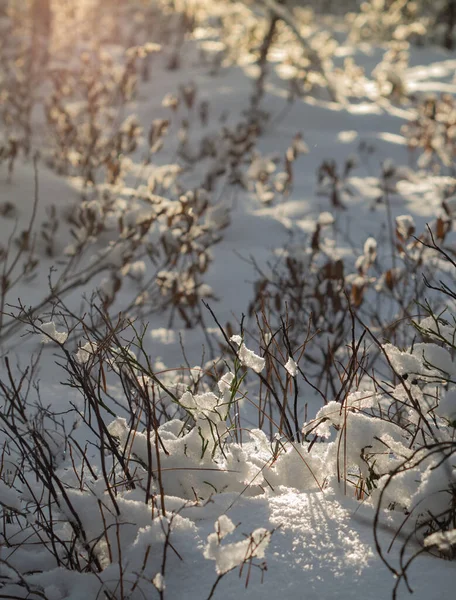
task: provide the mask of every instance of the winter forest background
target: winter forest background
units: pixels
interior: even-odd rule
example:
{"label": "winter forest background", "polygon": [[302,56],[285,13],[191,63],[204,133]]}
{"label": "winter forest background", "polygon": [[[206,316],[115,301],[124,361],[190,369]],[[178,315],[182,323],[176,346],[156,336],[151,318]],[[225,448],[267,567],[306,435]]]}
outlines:
{"label": "winter forest background", "polygon": [[414,598],[429,600],[450,597],[456,585],[456,167],[456,0],[405,0],[0,0],[0,598],[29,600],[258,599]]}

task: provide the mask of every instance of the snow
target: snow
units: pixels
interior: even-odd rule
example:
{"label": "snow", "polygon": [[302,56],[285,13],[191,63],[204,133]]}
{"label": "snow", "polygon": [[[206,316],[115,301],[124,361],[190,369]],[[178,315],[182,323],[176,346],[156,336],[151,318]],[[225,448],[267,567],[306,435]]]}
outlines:
{"label": "snow", "polygon": [[[448,226],[444,243],[453,252],[454,177],[412,166],[403,126],[417,114],[408,101],[382,97],[393,84],[407,92],[454,92],[454,54],[429,45],[410,47],[410,64],[376,66],[386,55],[383,44],[340,42],[334,60],[340,70],[348,56],[365,70],[353,84],[362,91],[340,103],[328,99],[317,83],[308,80],[302,97],[287,105],[289,75],[303,70],[292,64],[297,48],[289,39],[273,57],[261,106],[271,114],[257,132],[247,131],[243,115],[252,93],[253,55],[232,56],[228,38],[258,20],[244,4],[235,4],[222,41],[216,13],[227,7],[213,3],[214,21],[169,44],[182,44],[180,69],[165,68],[172,53],[168,43],[139,45],[128,53],[153,53],[151,81],[141,81],[137,96],[122,107],[119,130],[143,129],[137,149],[126,157],[124,180],[87,187],[79,177],[55,173],[43,157],[37,164],[20,155],[11,178],[0,163],[0,241],[2,253],[10,237],[20,249],[20,236],[34,218],[40,232],[51,231],[53,206],[60,222],[50,252],[41,233],[16,263],[10,254],[4,263],[14,284],[1,307],[0,342],[2,392],[0,508],[10,544],[0,545],[0,583],[12,597],[84,600],[91,598],[207,598],[216,582],[215,597],[271,600],[275,597],[316,599],[389,598],[396,580],[379,556],[373,534],[375,507],[385,489],[377,543],[386,551],[399,530],[387,558],[400,571],[401,543],[426,514],[446,513],[456,476],[452,461],[413,452],[422,437],[412,435],[425,414],[430,421],[429,439],[453,443],[456,414],[454,324],[448,311],[436,319],[417,308],[417,328],[427,336],[425,342],[395,331],[398,304],[406,306],[405,314],[415,316],[414,293],[424,303],[420,268],[451,277],[440,260],[416,245],[416,237]],[[326,384],[324,402],[301,377],[312,377],[313,362],[306,362],[307,344],[282,344],[288,327],[307,332],[308,314],[294,313],[283,286],[256,312],[260,322],[279,300],[284,319],[275,330],[257,331],[254,314],[248,315],[259,273],[271,276],[282,260],[294,266],[293,290],[310,289],[316,336],[313,360],[332,354],[338,366],[335,389]],[[360,377],[355,392],[341,388],[352,343],[351,334],[337,347],[338,331],[325,328],[324,317],[345,320],[333,293],[341,281],[334,264],[343,261],[346,297],[362,294],[363,317],[378,338],[364,338],[366,354],[388,357],[380,363],[377,387]],[[456,533],[449,530],[414,536],[406,556],[424,546],[434,550],[415,559],[406,575],[417,600],[437,600],[454,592],[455,565],[434,555],[454,551]],[[57,470],[55,499],[29,469],[36,457],[19,460],[17,440],[39,430],[41,417],[45,434],[40,446]],[[54,560],[48,545],[38,545],[44,523],[55,510],[57,539],[68,540],[82,527],[92,554],[79,539],[76,551],[82,571]],[[292,410],[296,397],[296,439],[288,440],[280,418],[265,411],[274,394]],[[6,434],[7,394],[31,395],[16,431]],[[323,160],[334,160],[341,206],[333,206],[330,176],[318,184],[316,174]],[[158,128],[160,119],[170,119],[168,137],[155,140],[149,153],[146,138],[152,120]],[[91,414],[77,390],[96,385],[97,411]],[[231,162],[234,166],[209,192],[200,186]],[[116,471],[115,451],[126,462],[135,487]],[[34,148],[45,147],[45,123],[38,118]],[[93,434],[100,414],[105,419],[104,446]],[[228,336],[224,337],[201,302],[205,297]],[[81,325],[75,315],[86,314],[92,298],[99,310]],[[385,487],[389,473],[405,460],[409,466]],[[376,313],[391,324],[387,336],[377,328]],[[312,25],[305,25],[316,49],[322,43]],[[198,113],[201,99],[209,103],[207,124]],[[204,143],[211,148],[201,161],[194,160]],[[194,0],[195,12],[205,13],[207,2]],[[104,469],[113,474],[110,496],[104,477]],[[351,172],[345,165],[356,154],[358,163]],[[399,597],[409,597],[405,584],[399,582]],[[40,199],[33,217],[36,178]],[[108,330],[105,311],[109,312],[116,327]],[[36,509],[36,498],[43,498],[43,514]],[[58,291],[66,304],[53,306]],[[76,363],[70,373],[61,368],[69,361]],[[200,37],[206,58],[194,46]],[[12,388],[10,369],[21,384]],[[69,155],[73,166],[79,162],[79,153]],[[148,311],[158,301],[164,311]],[[316,236],[321,255],[311,245]],[[333,78],[344,90],[339,72]]]}
{"label": "snow", "polygon": [[75,356],[76,360],[79,364],[85,364],[91,360],[96,354],[97,350],[97,343],[89,341],[79,348]]}
{"label": "snow", "polygon": [[164,578],[162,574],[161,573],[157,573],[153,579],[153,581],[152,579],[153,584],[159,592],[163,592],[166,588],[166,586]]}
{"label": "snow", "polygon": [[238,354],[242,365],[250,368],[257,373],[259,373],[264,369],[265,363],[265,359],[259,356],[245,346],[245,344],[242,340],[241,336],[237,335],[233,335],[230,339],[239,346]]}
{"label": "snow", "polygon": [[437,546],[439,550],[443,551],[445,550],[449,551],[452,545],[456,544],[456,529],[454,529],[444,532],[440,532],[432,534],[425,539],[425,546],[428,547]]}
{"label": "snow", "polygon": [[296,377],[297,371],[297,365],[295,361],[290,356],[284,366],[287,371],[292,377]]}
{"label": "snow", "polygon": [[2,481],[0,483],[0,502],[3,506],[11,509],[20,511],[21,504],[17,492],[14,488],[7,485]]}
{"label": "snow", "polygon": [[60,331],[59,333],[56,329],[56,324],[52,321],[41,325],[42,337],[42,343],[44,344],[48,343],[52,341],[63,344],[68,337],[68,332]]}
{"label": "snow", "polygon": [[248,538],[239,542],[227,543],[221,544],[222,539],[234,531],[234,525],[227,517],[222,515],[215,524],[216,531],[208,536],[207,544],[204,551],[205,558],[216,561],[216,571],[218,575],[225,574],[246,562],[252,558],[264,558],[270,539],[270,534],[265,528],[259,528],[253,531]]}

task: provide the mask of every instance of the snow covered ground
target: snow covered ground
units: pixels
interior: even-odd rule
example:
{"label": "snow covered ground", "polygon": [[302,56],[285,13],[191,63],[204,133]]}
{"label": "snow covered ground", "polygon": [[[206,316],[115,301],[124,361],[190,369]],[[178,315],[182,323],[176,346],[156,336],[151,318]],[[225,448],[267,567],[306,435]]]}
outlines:
{"label": "snow covered ground", "polygon": [[[62,438],[51,433],[61,488],[57,496],[70,495],[53,543],[74,536],[74,517],[67,511],[71,504],[102,568],[80,571],[56,562],[48,543],[38,549],[26,543],[40,515],[32,508],[39,492],[9,444],[11,458],[3,458],[0,502],[4,505],[3,525],[12,545],[0,548],[0,597],[81,600],[83,598],[209,598],[217,576],[232,567],[238,567],[220,579],[213,596],[223,598],[390,598],[396,580],[379,556],[373,535],[376,493],[355,498],[355,485],[345,494],[334,465],[340,460],[336,448],[342,436],[337,426],[326,444],[323,433],[307,455],[307,443],[269,440],[258,431],[256,412],[249,401],[258,402],[258,380],[245,380],[245,391],[233,391],[232,381],[185,392],[190,380],[180,383],[181,407],[188,409],[198,426],[192,429],[179,413],[159,430],[167,452],[156,449],[161,458],[162,479],[154,482],[154,502],[144,501],[144,476],[136,489],[126,489],[118,497],[118,514],[104,487],[99,452],[86,422],[70,433],[83,449],[98,476],[84,486],[74,478],[80,458],[70,457]],[[96,302],[104,302],[114,321],[120,312],[137,311],[139,321],[149,323],[143,340],[156,374],[169,385],[180,375],[178,369],[195,364],[209,370],[223,340],[211,315],[203,306],[205,333],[200,323],[191,329],[172,307],[158,313],[134,305],[156,270],[173,272],[173,264],[142,251],[147,242],[153,247],[169,229],[158,217],[144,238],[144,246],[135,247],[138,275],[126,269],[120,220],[137,228],[147,215],[140,188],[149,185],[149,192],[166,197],[162,165],[180,165],[179,186],[199,186],[217,161],[229,160],[215,137],[215,154],[195,163],[182,157],[182,148],[192,156],[199,148],[201,138],[243,121],[258,71],[250,59],[214,71],[201,59],[197,46],[218,49],[211,30],[209,42],[203,29],[185,42],[175,71],[166,69],[168,50],[152,55],[150,82],[140,81],[137,96],[123,108],[122,121],[134,114],[144,130],[137,149],[129,154],[129,171],[121,182],[106,187],[115,201],[107,210],[95,187],[80,193],[81,177],[58,174],[47,165],[45,126],[38,116],[33,148],[42,152],[35,166],[31,158],[17,158],[10,178],[5,164],[0,165],[0,246],[28,230],[32,218],[36,232],[55,210],[58,225],[51,252],[46,255],[46,238],[38,233],[32,253],[26,246],[10,276],[13,279],[31,256],[40,262],[5,295],[0,333],[2,389],[11,391],[10,367],[15,378],[39,355],[32,380],[39,381],[39,391],[31,388],[29,403],[38,401],[69,428],[74,405],[83,413],[83,400],[75,389],[61,384],[69,379],[61,365],[94,336],[68,317],[88,311],[92,294],[101,289]],[[291,255],[307,256],[317,223],[321,223],[320,250],[332,261],[342,260],[354,286],[362,259],[368,260],[370,237],[375,241],[376,266],[364,274],[366,320],[386,272],[399,265],[412,281],[420,279],[410,262],[392,256],[391,224],[403,214],[412,217],[417,236],[430,224],[437,231],[442,204],[456,184],[449,171],[433,172],[413,166],[402,127],[416,117],[416,104],[378,95],[373,71],[387,51],[385,46],[340,42],[333,59],[339,67],[348,56],[366,71],[358,97],[346,93],[344,102],[330,101],[324,89],[287,103],[286,83],[271,68],[260,107],[271,115],[240,167],[245,189],[230,183],[228,173],[218,180],[209,202],[214,208],[200,214],[211,262],[200,277],[208,287],[205,295],[218,320],[238,334],[254,294],[255,265],[265,273],[286,247]],[[434,47],[410,47],[410,62],[400,72],[407,94],[456,93],[456,54]],[[406,573],[415,598],[427,600],[449,597],[456,583],[455,563],[429,554],[418,556]],[[147,436],[138,429],[131,442],[128,432],[128,412],[122,399],[124,391],[111,372],[103,386],[123,406],[117,418],[104,413],[109,430],[126,454],[148,460]],[[276,194],[271,202],[258,190],[256,173],[264,168],[272,178],[284,170],[284,158],[296,134],[302,134],[308,152],[299,153],[294,163],[290,194]],[[220,457],[210,422],[217,420],[217,435],[226,440],[230,428],[220,416],[224,400],[238,393],[244,443],[227,445]],[[172,117],[162,150],[144,166],[147,132],[153,120]],[[93,215],[108,215],[109,224],[73,259],[70,246],[79,243],[69,231],[82,231]],[[404,515],[403,511],[381,511],[378,542],[386,552]],[[323,404],[308,386],[300,393],[299,424],[312,421]],[[327,179],[318,185],[317,172],[323,161],[335,160],[341,207],[335,207]],[[179,93],[179,85],[193,85],[197,104],[186,109],[183,100],[175,113],[161,103],[165,95]],[[264,357],[254,315],[244,321],[246,346]],[[401,542],[414,528],[407,522],[385,556],[399,570]],[[389,440],[398,454],[408,443],[391,422],[377,433]],[[379,313],[388,321],[406,313],[398,313],[396,298],[380,300]],[[241,351],[237,358],[248,367],[249,376],[262,369],[262,360]],[[367,446],[359,441],[353,412],[354,463]],[[18,306],[37,307],[29,323],[26,311],[19,316],[26,323],[17,327]],[[81,204],[80,222],[64,220],[71,207]],[[20,246],[12,242],[4,264],[6,272]],[[393,191],[384,193],[385,170],[392,168]],[[54,328],[44,324],[55,321],[58,333],[70,330],[68,340],[58,340]],[[416,482],[405,490],[417,499],[423,491]],[[346,161],[356,155],[356,165],[343,177]],[[207,101],[208,124],[196,112]],[[389,352],[399,371],[407,360]],[[401,599],[410,594],[402,580],[397,591]],[[287,72],[278,50],[275,58],[279,71]],[[412,537],[407,556],[421,545]],[[275,444],[283,443],[284,451],[273,458]],[[53,311],[52,304],[58,294],[64,302]],[[287,386],[293,386],[293,364],[287,376]],[[417,367],[424,370],[422,358],[416,352]],[[172,174],[168,192],[176,196]],[[79,540],[81,558],[88,548]],[[150,192],[151,178],[161,178]],[[445,372],[453,373],[453,356]],[[75,364],[86,365],[83,353]],[[432,270],[441,264],[429,258]],[[95,331],[103,330],[102,322],[95,323]]]}

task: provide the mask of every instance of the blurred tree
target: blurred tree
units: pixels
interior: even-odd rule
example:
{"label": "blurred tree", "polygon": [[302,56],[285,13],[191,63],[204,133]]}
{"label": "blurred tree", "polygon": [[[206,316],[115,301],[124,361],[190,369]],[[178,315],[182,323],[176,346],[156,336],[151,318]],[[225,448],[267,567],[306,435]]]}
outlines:
{"label": "blurred tree", "polygon": [[446,22],[446,28],[443,45],[448,49],[451,50],[454,48],[454,37],[453,33],[456,22],[456,0],[447,0],[441,16],[442,22]]}
{"label": "blurred tree", "polygon": [[49,47],[52,30],[52,17],[51,0],[32,0],[31,12],[32,34],[32,40],[33,50],[36,54],[38,59],[42,64],[46,64],[48,62],[49,54]]}

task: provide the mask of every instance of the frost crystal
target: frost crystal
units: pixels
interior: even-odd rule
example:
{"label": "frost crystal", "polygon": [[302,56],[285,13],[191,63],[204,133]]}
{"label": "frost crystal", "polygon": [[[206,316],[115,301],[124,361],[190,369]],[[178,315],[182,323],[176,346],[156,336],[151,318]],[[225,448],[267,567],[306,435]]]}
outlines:
{"label": "frost crystal", "polygon": [[55,324],[52,320],[51,322],[45,323],[41,325],[42,336],[41,340],[43,344],[49,343],[52,341],[62,344],[65,342],[68,337],[68,332],[57,332]]}

